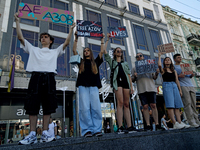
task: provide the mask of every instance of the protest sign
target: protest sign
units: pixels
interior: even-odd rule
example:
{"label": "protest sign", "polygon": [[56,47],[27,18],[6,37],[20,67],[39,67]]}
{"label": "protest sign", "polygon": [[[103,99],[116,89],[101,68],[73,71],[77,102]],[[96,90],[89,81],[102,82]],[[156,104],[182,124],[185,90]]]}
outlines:
{"label": "protest sign", "polygon": [[128,37],[128,34],[125,26],[121,27],[107,27],[107,30],[109,34],[110,32],[110,37],[115,37],[124,38]]}
{"label": "protest sign", "polygon": [[44,7],[44,6],[29,4],[20,2],[18,12],[19,13],[18,17],[21,18],[29,19],[34,20],[49,21],[47,22],[61,23],[65,24],[72,25],[74,21],[74,13],[70,11],[58,9],[56,8]]}
{"label": "protest sign", "polygon": [[190,66],[190,64],[180,64],[181,69],[183,74],[188,75],[194,74],[193,73],[193,72]]}
{"label": "protest sign", "polygon": [[158,45],[157,47],[159,52],[162,54],[174,52],[174,48],[172,43],[167,43],[169,44]]}
{"label": "protest sign", "polygon": [[152,73],[156,72],[156,71],[158,67],[157,62],[156,64],[155,59],[145,59],[147,60],[143,60],[137,61],[135,62],[135,66],[137,74],[139,74]]}
{"label": "protest sign", "polygon": [[103,37],[102,32],[103,34],[102,30],[102,26],[101,22],[91,21],[89,21],[77,20],[77,34],[78,36],[89,37]]}

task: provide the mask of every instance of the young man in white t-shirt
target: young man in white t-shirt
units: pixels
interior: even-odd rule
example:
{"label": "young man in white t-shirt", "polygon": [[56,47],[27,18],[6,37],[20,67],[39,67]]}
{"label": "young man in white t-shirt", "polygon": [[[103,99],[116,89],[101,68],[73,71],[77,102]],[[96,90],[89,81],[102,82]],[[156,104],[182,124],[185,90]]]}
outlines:
{"label": "young man in white t-shirt", "polygon": [[55,137],[57,134],[57,124],[54,122],[53,121],[51,115],[50,118],[48,129],[48,133],[50,136],[55,138]]}
{"label": "young man in white t-shirt", "polygon": [[30,134],[18,143],[21,144],[30,144],[37,143],[36,132],[37,115],[38,115],[40,107],[40,102],[42,102],[43,112],[43,130],[40,142],[49,142],[55,140],[55,137],[51,137],[47,132],[51,113],[55,113],[57,108],[56,93],[56,87],[55,74],[57,74],[57,57],[65,53],[65,49],[69,44],[75,23],[71,27],[68,36],[65,41],[62,45],[55,49],[50,49],[54,41],[54,39],[50,34],[46,33],[42,33],[40,36],[40,41],[42,45],[42,48],[35,47],[26,40],[24,38],[20,26],[18,14],[17,12],[15,15],[17,36],[21,43],[20,47],[24,49],[24,51],[28,53],[29,57],[26,69],[27,72],[31,72],[32,74],[31,78],[29,82],[28,90],[27,99],[24,105],[24,109],[25,109],[27,114],[29,114],[30,124]]}

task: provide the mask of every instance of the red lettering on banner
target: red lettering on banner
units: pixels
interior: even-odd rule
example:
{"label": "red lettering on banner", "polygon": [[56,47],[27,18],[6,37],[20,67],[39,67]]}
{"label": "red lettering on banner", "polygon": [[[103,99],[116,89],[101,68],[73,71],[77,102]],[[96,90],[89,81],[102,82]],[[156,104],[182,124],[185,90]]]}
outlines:
{"label": "red lettering on banner", "polygon": [[102,37],[103,36],[102,33],[90,33],[90,36],[97,37]]}

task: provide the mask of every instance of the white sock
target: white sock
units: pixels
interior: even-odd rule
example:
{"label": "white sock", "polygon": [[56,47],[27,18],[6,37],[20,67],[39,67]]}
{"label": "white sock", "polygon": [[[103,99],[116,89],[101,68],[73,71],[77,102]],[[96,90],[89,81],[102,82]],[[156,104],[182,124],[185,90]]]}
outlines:
{"label": "white sock", "polygon": [[44,130],[43,132],[44,134],[48,134],[47,130]]}
{"label": "white sock", "polygon": [[36,132],[35,131],[31,131],[30,134],[35,136],[36,134]]}

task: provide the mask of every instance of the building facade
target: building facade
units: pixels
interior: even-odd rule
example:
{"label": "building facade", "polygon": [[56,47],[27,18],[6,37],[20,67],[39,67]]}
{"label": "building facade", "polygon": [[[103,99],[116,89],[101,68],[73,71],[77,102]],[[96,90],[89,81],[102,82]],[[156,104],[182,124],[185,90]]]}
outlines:
{"label": "building facade", "polygon": [[[106,34],[108,26],[126,26],[129,38],[112,38],[108,45],[108,50],[110,54],[117,47],[121,48],[130,68],[134,67],[136,59],[135,60],[136,53],[141,52],[143,53],[145,58],[154,58],[158,60],[157,51],[158,53],[157,45],[159,45],[171,42],[170,34],[163,13],[159,0],[150,1],[148,0],[75,0],[22,0],[10,1],[7,28],[7,32],[2,32],[2,43],[0,49],[0,67],[3,71],[0,84],[0,109],[0,125],[4,131],[2,131],[2,136],[4,140],[2,143],[6,143],[8,138],[9,139],[19,140],[24,135],[19,133],[21,132],[28,133],[29,127],[28,122],[28,118],[23,109],[23,103],[25,99],[27,89],[31,74],[25,71],[27,63],[28,55],[20,47],[20,43],[16,35],[16,25],[14,19],[14,13],[17,12],[18,8],[20,2],[44,6],[72,11],[74,12],[74,21],[79,20],[97,21],[102,22],[103,32]],[[66,136],[69,136],[69,132],[74,136],[79,135],[78,121],[78,117],[74,117],[73,114],[78,115],[77,90],[75,86],[77,74],[77,67],[68,63],[69,59],[72,54],[72,47],[74,39],[73,37],[70,44],[65,50],[65,54],[58,58],[56,82],[59,110],[52,116],[56,119],[61,121],[62,127],[67,132]],[[49,32],[55,39],[53,46],[55,48],[62,44],[67,36],[69,31],[69,27],[68,25],[45,22],[35,20],[21,19],[20,23],[23,35],[29,42],[35,46],[41,46],[38,39],[39,34],[43,32]],[[107,63],[105,61],[100,67],[100,77],[105,84],[101,90],[100,88],[100,97],[102,104],[102,113],[105,121],[102,123],[109,121],[111,126],[116,125],[116,118],[114,113],[115,103],[113,96],[112,89],[105,91],[105,87],[109,87],[109,79],[110,71]],[[82,57],[84,47],[89,47],[93,52],[95,58],[100,51],[100,47],[101,43],[99,38],[88,38],[80,37],[77,48],[77,49]],[[7,93],[9,69],[14,55],[16,53],[16,59],[14,87],[11,93]],[[141,112],[138,110],[140,103],[137,96],[131,100],[132,120],[134,125],[136,120],[141,120]],[[163,107],[163,98],[158,96],[160,107]],[[66,121],[64,124],[62,107],[65,107],[65,111]],[[156,81],[157,86],[161,85],[162,80],[160,76]],[[65,106],[63,106],[63,93],[65,93]],[[38,125],[40,127],[42,120],[39,116]],[[104,93],[108,93],[109,94],[106,98]],[[71,132],[70,128],[75,129]],[[64,136],[64,131],[63,129],[62,136]]]}

